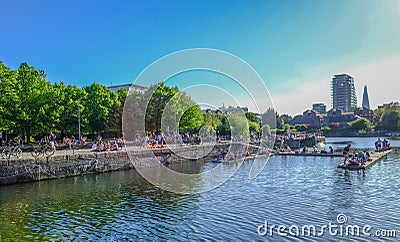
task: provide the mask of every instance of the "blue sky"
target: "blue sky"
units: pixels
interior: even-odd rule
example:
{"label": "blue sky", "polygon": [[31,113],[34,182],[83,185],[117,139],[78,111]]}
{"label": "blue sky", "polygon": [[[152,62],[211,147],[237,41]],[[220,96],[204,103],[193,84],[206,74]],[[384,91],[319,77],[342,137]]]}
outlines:
{"label": "blue sky", "polygon": [[[94,81],[105,85],[129,83],[148,65],[163,56],[173,52],[189,48],[211,48],[226,51],[239,57],[248,63],[260,74],[271,94],[278,112],[299,113],[316,101],[323,101],[329,105],[329,79],[335,74],[354,70],[355,79],[360,85],[369,84],[380,80],[359,80],[364,66],[377,61],[392,58],[400,53],[400,32],[398,26],[400,19],[400,1],[393,0],[311,0],[297,1],[293,0],[267,1],[114,1],[40,1],[0,0],[0,60],[15,70],[22,61],[39,68],[45,70],[49,81],[62,81],[83,87]],[[315,101],[310,97],[294,106],[284,100],[285,95],[308,84],[312,87],[318,81],[328,83],[327,90]],[[395,99],[395,93],[389,95],[376,92],[370,88],[372,106]],[[361,99],[361,87],[356,94]],[[388,71],[381,69],[382,75]]]}

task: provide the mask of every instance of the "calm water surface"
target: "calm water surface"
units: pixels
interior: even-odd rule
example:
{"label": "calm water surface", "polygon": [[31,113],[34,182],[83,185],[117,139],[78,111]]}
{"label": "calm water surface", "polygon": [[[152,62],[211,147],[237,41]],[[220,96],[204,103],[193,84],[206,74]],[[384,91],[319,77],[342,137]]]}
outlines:
{"label": "calm water surface", "polygon": [[[263,171],[256,179],[250,180],[248,176],[251,161],[245,162],[237,174],[226,183],[218,188],[206,193],[194,195],[182,195],[166,192],[156,188],[145,181],[133,170],[32,183],[0,187],[0,223],[1,241],[40,240],[85,240],[174,241],[356,241],[380,241],[376,238],[360,237],[333,237],[328,234],[321,238],[301,237],[263,236],[257,235],[257,227],[267,220],[269,225],[294,225],[300,227],[304,225],[322,226],[330,222],[337,223],[337,214],[346,214],[348,219],[347,224],[362,226],[367,224],[373,227],[372,232],[378,229],[389,229],[397,231],[397,238],[390,239],[397,242],[400,235],[400,161],[400,154],[396,153],[379,162],[366,172],[365,176],[354,172],[347,172],[335,168],[342,158],[304,157],[272,157]],[[209,163],[184,163],[174,168],[194,172],[209,169],[217,164]]]}
{"label": "calm water surface", "polygon": [[[375,146],[374,147],[375,140],[376,142],[378,138],[372,137],[330,137],[326,138],[326,146],[332,146],[335,148],[342,148],[346,146],[346,143],[351,143],[353,148],[369,148],[373,149]],[[400,140],[396,140],[388,139],[389,143],[394,147],[400,147]],[[381,137],[381,140],[383,140],[383,137]]]}

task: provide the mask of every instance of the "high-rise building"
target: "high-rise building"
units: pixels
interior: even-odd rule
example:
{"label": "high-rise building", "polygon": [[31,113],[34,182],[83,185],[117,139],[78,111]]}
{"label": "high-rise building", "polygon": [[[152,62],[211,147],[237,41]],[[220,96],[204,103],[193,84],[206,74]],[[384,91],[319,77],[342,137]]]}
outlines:
{"label": "high-rise building", "polygon": [[343,112],[352,112],[357,106],[357,100],[354,83],[354,78],[346,74],[339,74],[341,75],[336,75],[332,78],[331,89],[332,106],[335,109],[341,110]]}
{"label": "high-rise building", "polygon": [[326,112],[326,105],[322,103],[314,103],[316,104],[312,104],[312,110],[316,112],[321,114],[325,114]]}
{"label": "high-rise building", "polygon": [[366,84],[364,87],[363,95],[362,104],[362,108],[368,110],[370,110],[369,98]]}

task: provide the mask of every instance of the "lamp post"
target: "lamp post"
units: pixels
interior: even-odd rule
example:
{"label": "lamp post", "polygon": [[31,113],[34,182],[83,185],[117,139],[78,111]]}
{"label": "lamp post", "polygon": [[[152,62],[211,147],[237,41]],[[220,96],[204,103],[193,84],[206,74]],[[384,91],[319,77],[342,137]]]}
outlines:
{"label": "lamp post", "polygon": [[80,143],[81,139],[81,132],[80,117],[80,101],[82,98],[83,97],[79,97],[78,100],[78,138]]}

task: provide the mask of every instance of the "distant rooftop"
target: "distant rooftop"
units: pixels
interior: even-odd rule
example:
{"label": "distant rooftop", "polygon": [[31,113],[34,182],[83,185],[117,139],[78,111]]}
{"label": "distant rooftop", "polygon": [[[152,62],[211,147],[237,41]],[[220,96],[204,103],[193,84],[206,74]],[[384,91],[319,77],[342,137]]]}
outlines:
{"label": "distant rooftop", "polygon": [[351,76],[345,73],[341,73],[343,74],[335,74],[334,77],[351,77]]}
{"label": "distant rooftop", "polygon": [[123,88],[128,90],[129,92],[134,91],[144,91],[148,89],[147,87],[142,86],[134,84],[122,84],[120,85],[114,85],[106,87],[108,88],[112,91],[116,92],[121,89]]}

